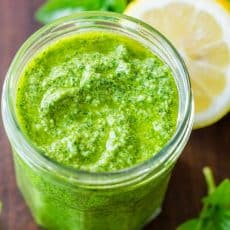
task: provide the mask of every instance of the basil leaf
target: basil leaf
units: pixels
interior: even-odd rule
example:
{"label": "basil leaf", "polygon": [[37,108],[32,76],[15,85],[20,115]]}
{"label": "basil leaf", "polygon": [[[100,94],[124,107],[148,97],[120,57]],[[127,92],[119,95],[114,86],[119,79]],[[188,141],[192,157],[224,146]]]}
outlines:
{"label": "basil leaf", "polygon": [[199,220],[200,219],[194,219],[190,220],[184,223],[177,228],[177,230],[198,230]]}
{"label": "basil leaf", "polygon": [[102,5],[102,9],[108,11],[120,12],[121,13],[123,12],[127,4],[127,0],[101,0]]}
{"label": "basil leaf", "polygon": [[229,230],[230,228],[230,210],[228,209],[222,208],[224,207],[213,206],[202,212],[200,218],[201,220],[199,230]]}
{"label": "basil leaf", "polygon": [[225,179],[215,190],[215,191],[208,196],[203,199],[204,204],[209,205],[217,205],[230,208],[230,181],[229,179]]}
{"label": "basil leaf", "polygon": [[225,179],[217,188],[215,185],[213,175],[210,168],[207,167],[203,170],[206,181],[209,193],[209,195],[203,199],[204,206],[200,214],[198,219],[191,220],[186,222],[178,227],[177,230],[230,230],[230,183],[229,179]]}
{"label": "basil leaf", "polygon": [[41,22],[45,24],[50,22],[61,17],[69,15],[76,12],[94,10],[112,11],[119,12],[123,12],[127,4],[127,0],[48,0],[46,3],[39,8],[35,15],[36,19]]}

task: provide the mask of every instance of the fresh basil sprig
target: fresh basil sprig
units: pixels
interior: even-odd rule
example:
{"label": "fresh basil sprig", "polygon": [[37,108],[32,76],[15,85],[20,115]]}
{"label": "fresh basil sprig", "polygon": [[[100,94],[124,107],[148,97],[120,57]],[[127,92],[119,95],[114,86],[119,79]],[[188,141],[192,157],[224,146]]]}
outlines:
{"label": "fresh basil sprig", "polygon": [[39,8],[35,15],[36,19],[41,22],[45,24],[50,22],[58,18],[72,14],[80,11],[99,10],[106,11],[123,12],[128,3],[128,0],[49,0]]}
{"label": "fresh basil sprig", "polygon": [[204,206],[200,213],[199,217],[195,219],[190,220],[184,223],[177,228],[177,230],[230,230],[230,180],[226,179],[216,188],[212,172],[209,167],[205,167],[203,171],[206,181],[208,189],[208,196],[203,199]]}

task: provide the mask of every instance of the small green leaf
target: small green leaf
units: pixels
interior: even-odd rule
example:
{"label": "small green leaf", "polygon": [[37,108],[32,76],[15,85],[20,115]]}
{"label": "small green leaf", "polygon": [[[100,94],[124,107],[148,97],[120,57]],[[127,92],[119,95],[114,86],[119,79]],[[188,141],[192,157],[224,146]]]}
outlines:
{"label": "small green leaf", "polygon": [[127,0],[49,0],[39,8],[35,15],[36,19],[41,22],[45,24],[50,22],[58,18],[69,15],[73,13],[80,12],[80,11],[101,10],[106,11],[123,12],[127,4]]}
{"label": "small green leaf", "polygon": [[203,171],[207,185],[208,191],[208,196],[203,199],[204,206],[199,216],[199,219],[197,219],[186,222],[178,227],[177,230],[230,230],[230,183],[229,179],[225,179],[218,187],[216,187],[213,176],[212,172],[209,167],[205,167]]}
{"label": "small green leaf", "polygon": [[215,206],[209,208],[203,212],[202,213],[200,217],[201,223],[200,221],[199,229],[202,230],[204,229],[205,230],[228,230],[230,229],[230,210],[221,207]]}
{"label": "small green leaf", "polygon": [[208,205],[217,205],[226,207],[230,208],[230,181],[229,179],[225,179],[215,190],[215,191],[208,196],[203,199],[203,202]]}
{"label": "small green leaf", "polygon": [[108,11],[121,12],[119,13],[123,12],[127,4],[127,1],[125,0],[104,0],[100,1],[102,2],[102,9]]}
{"label": "small green leaf", "polygon": [[198,230],[199,220],[200,219],[192,219],[188,221],[179,226],[176,230]]}

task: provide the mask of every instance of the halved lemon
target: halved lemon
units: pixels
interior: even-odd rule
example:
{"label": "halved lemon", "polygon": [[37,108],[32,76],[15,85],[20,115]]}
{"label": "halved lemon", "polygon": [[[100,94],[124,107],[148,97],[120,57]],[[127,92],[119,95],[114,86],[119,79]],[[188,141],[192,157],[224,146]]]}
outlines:
{"label": "halved lemon", "polygon": [[195,103],[195,119],[194,128],[200,128],[211,124],[215,122],[225,115],[230,110],[230,1],[226,0],[137,0],[129,5],[125,13],[128,15],[136,17],[148,23],[157,29],[168,38],[177,49],[185,61],[190,74]]}

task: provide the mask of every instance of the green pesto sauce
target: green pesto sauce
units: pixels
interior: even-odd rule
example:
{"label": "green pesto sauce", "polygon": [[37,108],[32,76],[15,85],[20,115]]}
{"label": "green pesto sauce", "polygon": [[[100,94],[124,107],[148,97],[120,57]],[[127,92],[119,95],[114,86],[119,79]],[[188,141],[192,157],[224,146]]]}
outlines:
{"label": "green pesto sauce", "polygon": [[87,32],[61,39],[51,44],[33,57],[26,67],[18,83],[16,102],[17,117],[22,130],[35,146],[43,151],[45,155],[58,162],[77,169],[92,171],[113,171],[133,166],[150,158],[160,150],[169,140],[175,132],[178,112],[178,91],[170,68],[148,49],[133,39],[118,34],[96,31],[98,32]]}

